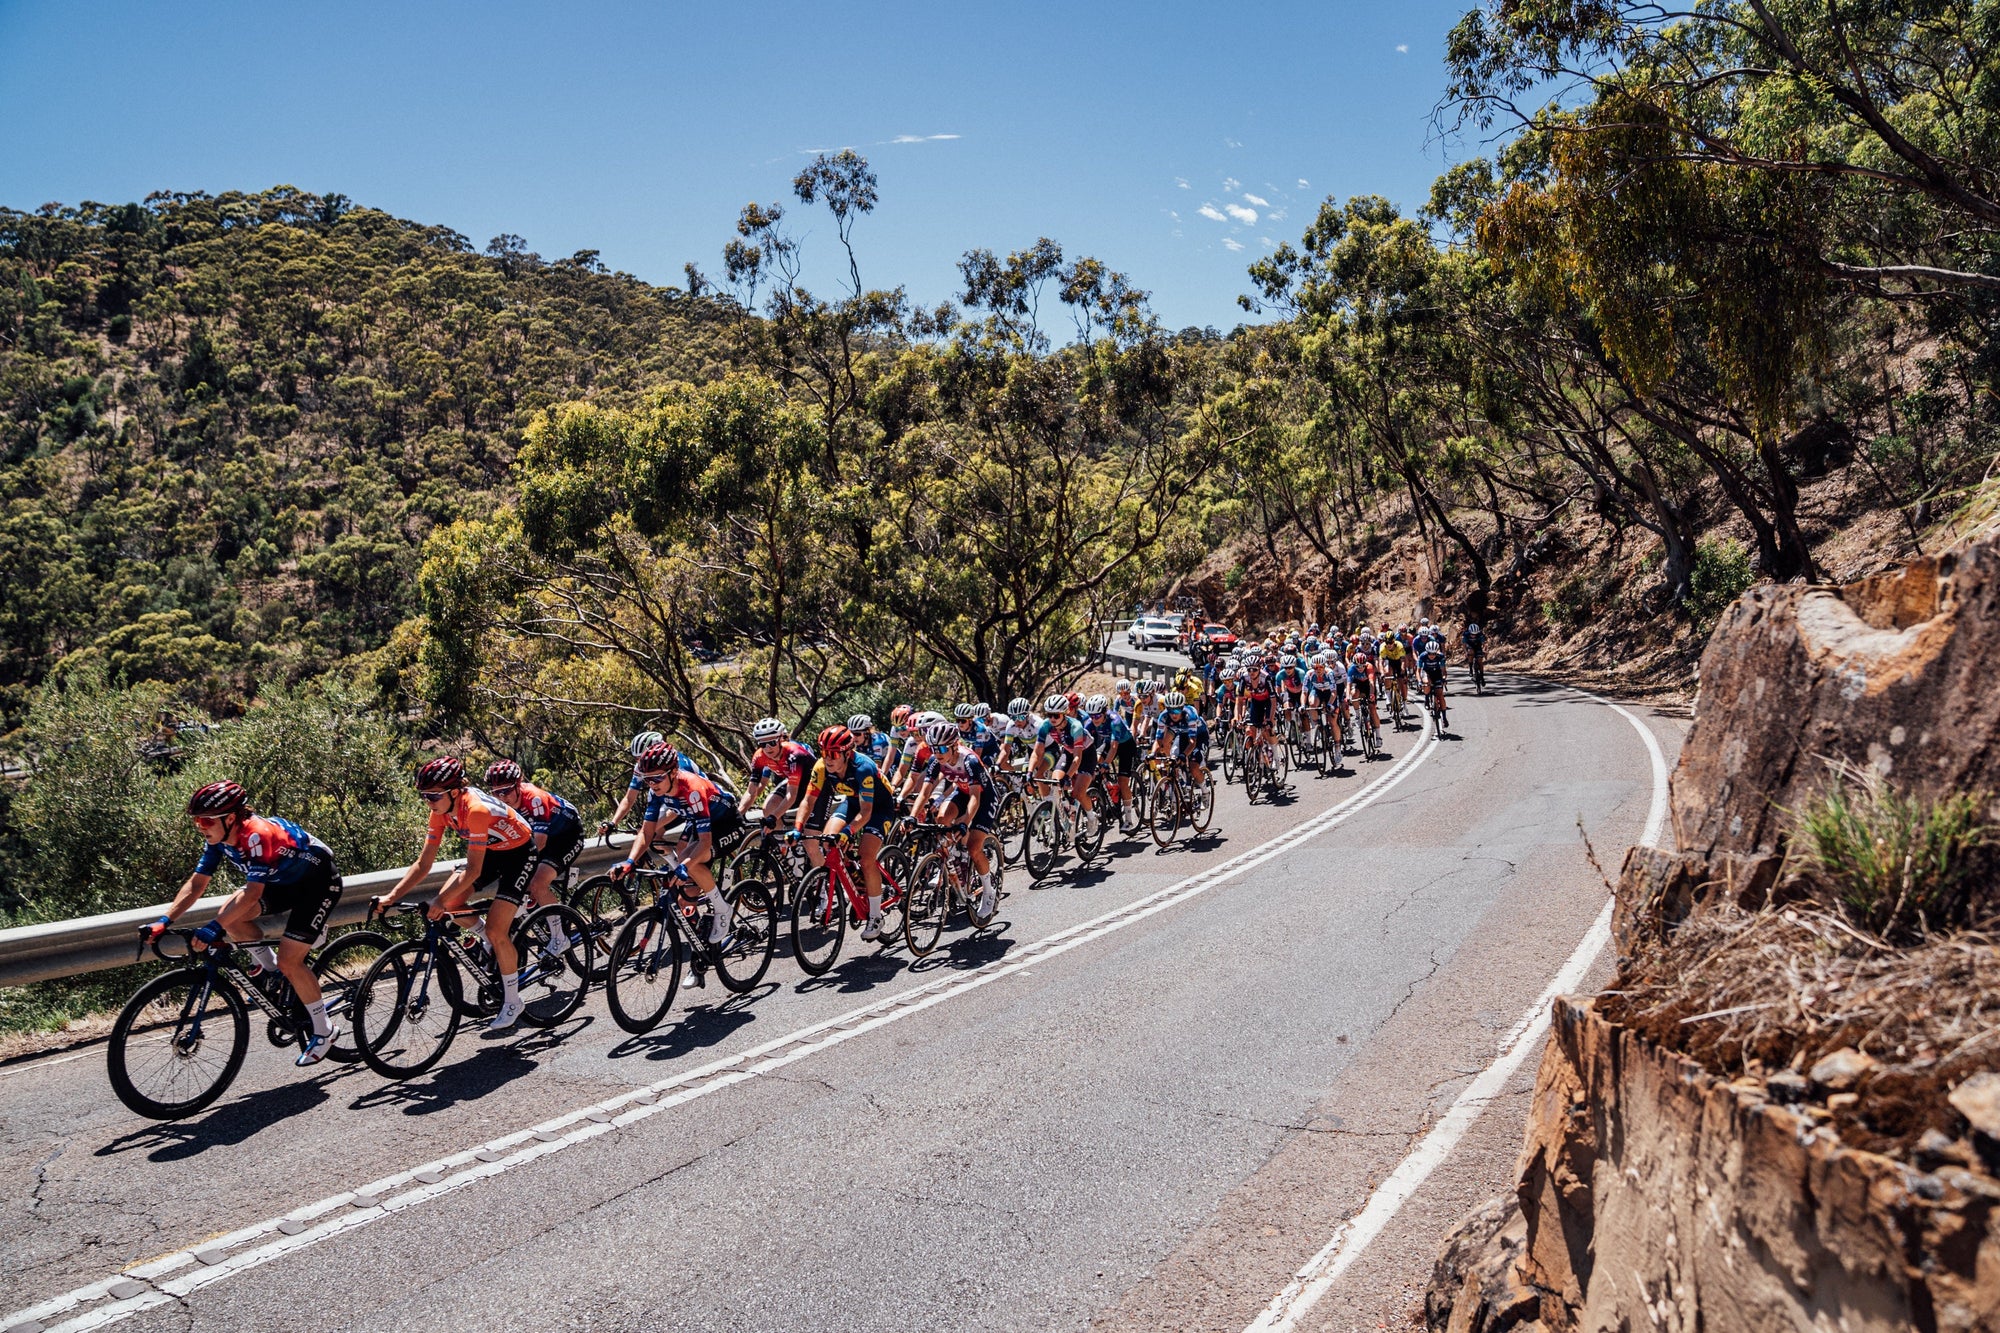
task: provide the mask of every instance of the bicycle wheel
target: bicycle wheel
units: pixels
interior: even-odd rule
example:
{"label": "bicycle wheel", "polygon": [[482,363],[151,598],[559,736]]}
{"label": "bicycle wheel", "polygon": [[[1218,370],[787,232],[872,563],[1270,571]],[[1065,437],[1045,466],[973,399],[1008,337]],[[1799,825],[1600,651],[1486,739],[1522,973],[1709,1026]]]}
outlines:
{"label": "bicycle wheel", "polygon": [[[586,920],[572,908],[559,903],[534,909],[516,923],[511,936],[518,952],[518,988],[523,1003],[522,1020],[536,1027],[549,1027],[567,1020],[585,1000],[596,965],[596,946]],[[565,939],[565,947],[557,953],[549,945],[559,927]]]}
{"label": "bicycle wheel", "polygon": [[626,920],[637,907],[638,893],[628,884],[622,884],[607,875],[598,875],[584,881],[570,890],[563,900],[588,922],[595,948],[596,972],[590,979],[596,983],[603,983],[610,945]]}
{"label": "bicycle wheel", "polygon": [[1030,814],[1024,838],[1025,849],[1023,859],[1032,879],[1039,880],[1044,878],[1053,870],[1059,846],[1059,819],[1053,799],[1045,798],[1037,803]]}
{"label": "bicycle wheel", "polygon": [[774,956],[777,931],[777,913],[769,890],[759,880],[739,880],[728,893],[734,908],[728,947],[713,950],[710,955],[721,984],[732,993],[747,993],[762,980]]}
{"label": "bicycle wheel", "polygon": [[983,915],[979,911],[981,892],[978,888],[969,886],[969,895],[966,902],[966,910],[969,924],[976,933],[987,927],[997,915],[999,902],[1004,893],[1005,866],[989,858],[989,864],[994,880],[994,906],[992,911]]}
{"label": "bicycle wheel", "polygon": [[354,1063],[362,1058],[354,1037],[353,1011],[355,996],[369,966],[392,943],[387,936],[371,931],[356,931],[336,938],[314,958],[311,968],[320,982],[327,1016],[340,1030],[340,1037],[328,1052],[328,1058],[339,1063]]}
{"label": "bicycle wheel", "polygon": [[1079,808],[1074,842],[1080,861],[1087,863],[1097,857],[1102,851],[1106,834],[1105,812],[1109,805],[1109,798],[1101,782],[1094,780],[1087,790],[1090,798],[1089,809]]}
{"label": "bicycle wheel", "polygon": [[1025,853],[1025,838],[1028,821],[1028,803],[1020,791],[1008,791],[1001,799],[995,813],[997,830],[1004,858],[1010,865],[1019,863]]}
{"label": "bicycle wheel", "polygon": [[1242,759],[1241,748],[1236,735],[1233,731],[1223,748],[1222,769],[1225,783],[1236,782],[1242,772]]}
{"label": "bicycle wheel", "polygon": [[206,967],[185,967],[153,977],[137,990],[118,1015],[109,1040],[107,1058],[110,1081],[120,1101],[136,1113],[156,1120],[173,1120],[201,1111],[222,1095],[239,1072],[249,1041],[248,1005],[234,987],[219,975],[212,981]]}
{"label": "bicycle wheel", "polygon": [[904,935],[906,945],[913,957],[926,957],[935,949],[941,936],[949,910],[951,895],[943,857],[937,853],[930,853],[917,862],[905,883],[906,905],[904,916]]}
{"label": "bicycle wheel", "polygon": [[1177,779],[1163,782],[1156,790],[1150,812],[1149,827],[1153,840],[1162,848],[1169,846],[1177,835],[1183,817],[1181,784]]}
{"label": "bicycle wheel", "polygon": [[823,866],[812,870],[803,878],[794,897],[791,915],[794,953],[800,969],[810,976],[820,976],[830,969],[838,957],[847,927],[848,908]]}
{"label": "bicycle wheel", "polygon": [[779,857],[760,841],[739,849],[728,861],[717,878],[717,884],[728,896],[731,886],[739,882],[754,881],[761,885],[772,904],[781,908],[785,902],[785,873]]}
{"label": "bicycle wheel", "polygon": [[1214,813],[1215,789],[1213,778],[1205,772],[1200,784],[1191,784],[1186,790],[1185,818],[1192,832],[1197,835],[1206,832],[1211,825]]}
{"label": "bicycle wheel", "polygon": [[1284,786],[1289,779],[1290,763],[1287,745],[1279,744],[1272,747],[1269,778],[1271,785],[1274,789]]}
{"label": "bicycle wheel", "polygon": [[673,916],[656,905],[636,911],[625,921],[611,947],[607,968],[606,999],[611,1016],[621,1029],[636,1035],[650,1031],[662,1021],[678,992],[683,966],[683,939]]}
{"label": "bicycle wheel", "polygon": [[457,989],[456,963],[441,950],[434,953],[425,940],[410,940],[386,950],[370,965],[355,993],[353,1013],[358,1048],[369,1067],[385,1078],[399,1080],[419,1074],[434,1066],[450,1046],[462,1018],[450,995]]}

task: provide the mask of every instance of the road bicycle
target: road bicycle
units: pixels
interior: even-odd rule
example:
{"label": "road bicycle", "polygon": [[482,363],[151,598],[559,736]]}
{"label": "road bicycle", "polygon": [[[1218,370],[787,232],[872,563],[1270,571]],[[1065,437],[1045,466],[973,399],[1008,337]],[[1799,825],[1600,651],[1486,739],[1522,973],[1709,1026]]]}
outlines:
{"label": "road bicycle", "polygon": [[692,985],[702,987],[707,973],[713,971],[725,989],[736,994],[751,992],[764,977],[774,956],[778,917],[769,892],[757,879],[737,878],[721,889],[731,908],[730,924],[720,941],[714,940],[714,910],[705,897],[690,902],[681,895],[681,886],[694,882],[685,864],[676,859],[666,868],[634,868],[632,879],[654,885],[653,902],[630,913],[611,946],[606,987],[607,1006],[618,1027],[637,1035],[650,1031],[663,1020],[679,990],[684,967],[692,972]]}
{"label": "road bicycle", "polygon": [[[448,1051],[463,1018],[491,1018],[499,1009],[504,994],[484,932],[462,929],[458,919],[482,915],[488,905],[484,903],[425,919],[422,935],[387,948],[367,969],[356,992],[353,1006],[357,1044],[366,1063],[385,1078],[400,1080],[424,1073]],[[523,1003],[522,1021],[545,1029],[567,1020],[585,1000],[594,970],[596,939],[582,914],[561,902],[537,908],[517,917],[510,934],[518,956],[518,993]],[[426,910],[422,903],[403,903],[387,910],[391,915],[404,916]],[[562,951],[550,948],[558,928],[565,938]],[[371,924],[380,910],[371,908]]]}
{"label": "road bicycle", "polygon": [[1408,691],[1408,683],[1400,671],[1391,671],[1387,678],[1387,695],[1394,729],[1399,732],[1405,729],[1405,713]]}
{"label": "road bicycle", "polygon": [[1476,694],[1483,694],[1484,677],[1483,660],[1483,653],[1474,653],[1469,656],[1468,663]]}
{"label": "road bicycle", "polygon": [[1225,784],[1244,779],[1244,758],[1245,742],[1243,729],[1232,721],[1228,726],[1223,740],[1221,765]]}
{"label": "road bicycle", "polygon": [[1207,831],[1213,818],[1215,793],[1213,778],[1206,770],[1199,782],[1194,781],[1187,757],[1172,759],[1156,755],[1147,759],[1151,791],[1147,812],[1148,827],[1155,842],[1162,848],[1170,846],[1184,825],[1197,836]]}
{"label": "road bicycle", "polygon": [[1246,793],[1249,800],[1254,801],[1260,789],[1273,796],[1287,784],[1289,777],[1288,747],[1280,738],[1246,746],[1244,762]]}
{"label": "road bicycle", "polygon": [[1086,865],[1101,853],[1106,833],[1102,813],[1109,803],[1101,779],[1093,776],[1091,784],[1092,808],[1086,811],[1071,791],[1067,779],[1032,779],[1033,784],[1054,789],[1034,804],[1027,823],[1025,863],[1031,877],[1038,881],[1048,876],[1062,852],[1074,849],[1081,863]]}
{"label": "road bicycle", "polygon": [[1025,857],[1030,804],[1027,794],[1028,777],[1024,770],[1000,769],[997,773],[997,787],[1000,793],[995,812],[996,833],[1004,864],[1019,865]]}
{"label": "road bicycle", "polygon": [[[795,960],[808,976],[819,976],[831,969],[839,956],[849,925],[861,927],[867,920],[867,896],[847,865],[846,852],[853,834],[844,830],[841,834],[802,834],[799,838],[823,844],[825,864],[807,873],[793,899],[791,918]],[[878,948],[889,948],[904,931],[905,895],[899,857],[877,857],[882,876],[881,914],[878,927]]]}
{"label": "road bicycle", "polygon": [[[186,964],[147,980],[130,998],[114,1022],[107,1048],[108,1075],[118,1099],[135,1113],[157,1120],[179,1119],[207,1108],[227,1090],[240,1070],[248,1048],[252,1006],[265,1015],[267,1040],[279,1048],[299,1045],[311,1030],[310,1018],[282,974],[271,968],[254,977],[244,967],[244,946],[224,939],[196,951],[192,929],[171,929],[149,944],[157,959]],[[371,963],[391,944],[386,936],[368,930],[341,934],[309,958],[309,965],[320,982],[329,1019],[351,1039],[354,991]],[[353,1040],[338,1040],[326,1058],[342,1065],[362,1058]],[[179,939],[185,952],[170,953],[161,946],[166,939]],[[143,958],[149,943],[142,938],[136,957]]]}
{"label": "road bicycle", "polygon": [[1442,682],[1428,682],[1424,693],[1425,703],[1429,711],[1434,733],[1439,740],[1445,737],[1448,725],[1447,707]]}
{"label": "road bicycle", "polygon": [[1332,770],[1338,773],[1342,766],[1341,738],[1334,732],[1330,732],[1325,722],[1329,705],[1315,704],[1308,709],[1303,737],[1307,762],[1324,774],[1330,761]]}
{"label": "road bicycle", "polygon": [[982,915],[978,910],[982,895],[962,828],[925,825],[918,830],[919,840],[925,847],[908,876],[908,894],[903,926],[906,945],[914,957],[926,957],[935,949],[952,913],[962,910],[975,933],[989,925],[997,913],[999,899],[1004,896],[1004,862],[989,851],[988,865],[997,882],[993,911]]}

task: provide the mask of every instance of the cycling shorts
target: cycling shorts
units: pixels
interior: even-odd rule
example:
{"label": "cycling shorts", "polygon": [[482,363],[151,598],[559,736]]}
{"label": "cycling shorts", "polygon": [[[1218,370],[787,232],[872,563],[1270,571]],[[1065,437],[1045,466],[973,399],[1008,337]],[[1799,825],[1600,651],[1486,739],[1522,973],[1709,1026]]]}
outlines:
{"label": "cycling shorts", "polygon": [[569,870],[582,850],[585,835],[580,819],[568,814],[560,814],[547,825],[544,844],[534,858],[537,866],[550,866],[559,878]]}
{"label": "cycling shorts", "polygon": [[1123,778],[1132,776],[1136,770],[1138,761],[1138,744],[1136,740],[1121,741],[1116,744],[1115,753],[1114,772],[1117,777]]}
{"label": "cycling shorts", "polygon": [[1246,725],[1252,727],[1261,727],[1268,724],[1271,713],[1271,703],[1269,699],[1247,698],[1245,702],[1245,717]]}
{"label": "cycling shorts", "polygon": [[[997,830],[997,815],[998,795],[992,788],[980,792],[980,804],[969,825],[972,830],[991,834]],[[970,793],[954,791],[950,796],[937,802],[936,809],[940,813],[949,810],[961,819],[973,798]]]}
{"label": "cycling shorts", "polygon": [[313,946],[324,929],[329,914],[341,896],[343,884],[330,860],[321,861],[316,858],[312,869],[293,882],[282,885],[267,883],[263,884],[259,916],[285,915],[286,919],[283,937]]}
{"label": "cycling shorts", "polygon": [[711,859],[718,861],[725,859],[741,844],[746,834],[744,822],[736,805],[731,802],[719,802],[711,807],[709,831],[711,843]]}
{"label": "cycling shorts", "polygon": [[1096,773],[1098,766],[1098,748],[1094,743],[1079,753],[1072,754],[1066,763],[1065,772],[1071,776],[1080,773],[1088,775]]}
{"label": "cycling shorts", "polygon": [[1335,705],[1339,692],[1337,687],[1328,687],[1323,689],[1314,689],[1311,693],[1311,706],[1323,708],[1329,708]]}
{"label": "cycling shorts", "polygon": [[1173,759],[1180,759],[1191,755],[1198,764],[1206,761],[1208,736],[1204,731],[1199,733],[1172,733],[1172,745],[1170,753]]}
{"label": "cycling shorts", "polygon": [[[885,837],[894,804],[893,800],[886,794],[872,803],[867,824],[859,826],[857,831],[872,833],[879,837]],[[857,828],[852,822],[858,816],[862,802],[858,793],[840,798],[826,807],[826,819],[820,820],[818,826],[823,828],[827,819],[838,817],[849,822],[848,827],[853,830]]]}
{"label": "cycling shorts", "polygon": [[531,843],[505,849],[488,849],[482,862],[480,876],[471,889],[475,895],[491,887],[496,902],[509,902],[519,907],[525,900],[538,860]]}

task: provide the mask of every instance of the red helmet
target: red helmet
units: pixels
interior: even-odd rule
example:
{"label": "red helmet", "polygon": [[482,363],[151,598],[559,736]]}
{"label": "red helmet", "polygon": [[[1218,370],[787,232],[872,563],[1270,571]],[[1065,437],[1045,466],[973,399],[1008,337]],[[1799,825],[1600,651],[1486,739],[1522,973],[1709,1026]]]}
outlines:
{"label": "red helmet", "polygon": [[425,763],[418,768],[415,775],[415,784],[419,790],[435,790],[457,788],[465,785],[465,773],[463,763],[455,757],[441,756]]}
{"label": "red helmet", "polygon": [[1079,692],[1071,691],[1067,696],[1070,714],[1075,715],[1081,712],[1084,701],[1083,697]]}
{"label": "red helmet", "polygon": [[487,786],[493,788],[508,788],[516,786],[522,782],[524,775],[521,767],[517,762],[502,758],[490,764],[486,770],[484,779]]}
{"label": "red helmet", "polygon": [[639,755],[635,765],[635,772],[641,776],[655,776],[676,771],[680,766],[680,755],[677,749],[671,742],[663,740],[652,744]]}
{"label": "red helmet", "polygon": [[824,729],[817,738],[819,751],[823,757],[831,758],[847,754],[853,750],[856,743],[854,734],[847,726],[835,725]]}
{"label": "red helmet", "polygon": [[234,781],[224,780],[206,784],[195,791],[188,800],[185,812],[191,816],[211,817],[229,814],[243,814],[249,810],[248,795],[244,788]]}
{"label": "red helmet", "polygon": [[895,706],[890,715],[891,725],[902,726],[908,722],[913,710],[911,705],[906,703]]}

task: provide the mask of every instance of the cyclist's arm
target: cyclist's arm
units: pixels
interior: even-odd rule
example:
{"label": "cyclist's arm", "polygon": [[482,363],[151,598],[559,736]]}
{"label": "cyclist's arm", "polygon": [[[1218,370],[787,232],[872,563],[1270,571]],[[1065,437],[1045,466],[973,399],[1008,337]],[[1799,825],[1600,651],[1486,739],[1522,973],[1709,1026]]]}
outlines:
{"label": "cyclist's arm", "polygon": [[802,833],[806,831],[805,826],[808,812],[816,806],[821,789],[819,782],[810,780],[796,804],[793,825],[795,830]]}
{"label": "cyclist's arm", "polygon": [[393,887],[380,900],[383,907],[391,906],[409,894],[430,872],[442,843],[442,831],[428,833],[420,855]]}
{"label": "cyclist's arm", "polygon": [[212,877],[207,873],[195,872],[189,876],[165,910],[164,915],[168,921],[176,920],[204,895]]}

